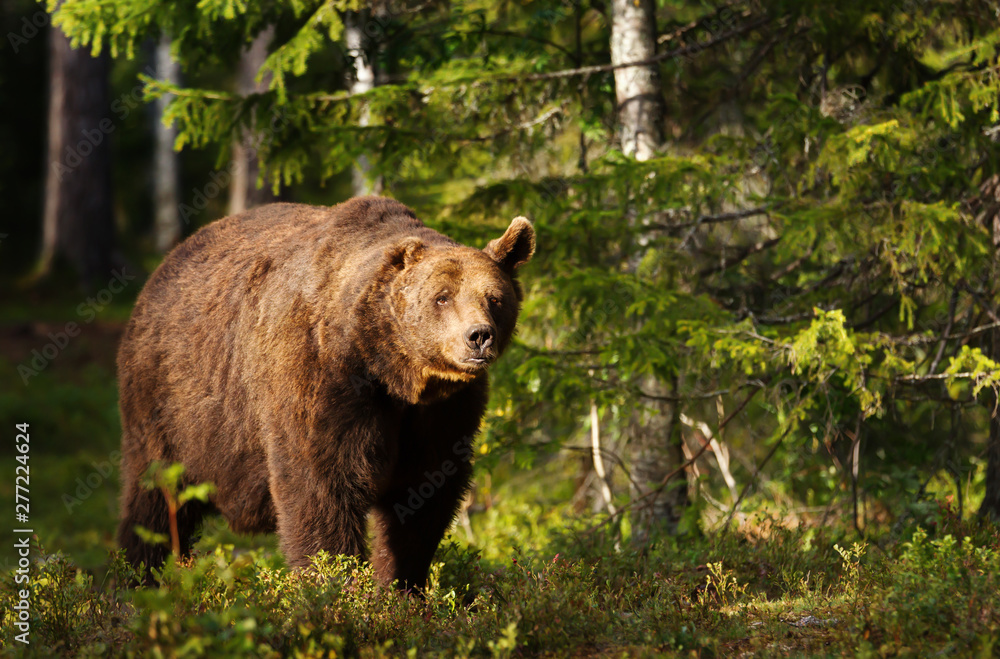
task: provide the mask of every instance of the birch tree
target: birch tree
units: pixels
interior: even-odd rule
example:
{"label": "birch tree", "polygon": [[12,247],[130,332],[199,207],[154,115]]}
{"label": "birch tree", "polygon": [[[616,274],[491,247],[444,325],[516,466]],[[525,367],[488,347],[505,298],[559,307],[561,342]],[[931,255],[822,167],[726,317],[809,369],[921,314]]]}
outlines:
{"label": "birch tree", "polygon": [[[664,115],[663,94],[659,73],[655,62],[642,65],[616,68],[614,72],[616,98],[621,147],[623,152],[639,161],[645,161],[653,157],[662,144]],[[656,0],[611,0],[612,13],[610,51],[612,65],[617,67],[631,62],[646,62],[656,54]]]}
{"label": "birch tree", "polygon": [[[654,0],[612,0],[610,52],[614,73],[619,140],[624,154],[641,162],[653,158],[662,146],[664,113],[663,93],[657,65],[653,63],[623,66],[635,62],[648,62],[656,53],[656,6]],[[662,373],[641,377],[641,389],[649,394],[645,407],[632,415],[629,434],[634,478],[633,497],[643,502],[635,510],[637,538],[642,539],[655,529],[674,534],[689,503],[686,479],[678,477],[669,487],[657,489],[665,477],[684,462],[678,403],[652,399],[666,396],[668,390],[662,381]]]}
{"label": "birch tree", "polygon": [[[155,120],[154,179],[155,192],[154,205],[154,228],[156,249],[160,253],[167,253],[182,237],[182,227],[179,209],[180,200],[179,187],[180,179],[179,158],[174,146],[177,136],[176,129],[163,123],[163,118],[166,107],[170,100],[166,95],[155,100]],[[155,57],[157,76],[169,84],[177,85],[181,84],[179,63],[171,56],[170,49],[171,40],[169,35],[162,34],[157,44]]]}

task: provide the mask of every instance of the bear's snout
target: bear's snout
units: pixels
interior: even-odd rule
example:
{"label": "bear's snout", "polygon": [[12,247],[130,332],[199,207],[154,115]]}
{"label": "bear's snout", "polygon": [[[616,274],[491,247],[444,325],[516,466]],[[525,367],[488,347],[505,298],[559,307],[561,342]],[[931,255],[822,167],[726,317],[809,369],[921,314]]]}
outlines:
{"label": "bear's snout", "polygon": [[469,348],[477,353],[477,356],[469,358],[467,361],[477,363],[481,363],[485,361],[483,353],[494,344],[494,330],[490,325],[484,324],[477,324],[471,326],[466,330],[465,337],[466,344]]}

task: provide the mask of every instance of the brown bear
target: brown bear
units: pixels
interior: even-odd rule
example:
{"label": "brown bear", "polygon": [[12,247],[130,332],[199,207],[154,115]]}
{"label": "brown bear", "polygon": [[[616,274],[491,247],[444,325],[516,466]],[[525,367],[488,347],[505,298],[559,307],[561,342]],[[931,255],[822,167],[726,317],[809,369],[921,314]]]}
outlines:
{"label": "brown bear", "polygon": [[533,225],[520,216],[482,250],[464,246],[426,227],[405,205],[386,198],[363,197],[330,208],[282,203],[262,207],[209,224],[174,249],[150,278],[139,297],[119,349],[118,366],[122,428],[122,507],[118,538],[130,564],[156,567],[166,559],[167,547],[146,543],[135,533],[136,524],[166,535],[170,531],[166,503],[160,491],[144,489],[140,479],[152,461],[184,463],[186,483],[213,482],[217,488],[208,505],[191,500],[176,515],[182,550],[187,552],[203,514],[218,511],[238,533],[277,532],[288,564],[303,567],[317,551],[364,556],[370,515],[374,516],[374,565],[381,582],[422,588],[433,555],[470,484],[472,444],[487,402],[487,368],[504,351],[514,331],[522,297],[515,270],[534,254]]}

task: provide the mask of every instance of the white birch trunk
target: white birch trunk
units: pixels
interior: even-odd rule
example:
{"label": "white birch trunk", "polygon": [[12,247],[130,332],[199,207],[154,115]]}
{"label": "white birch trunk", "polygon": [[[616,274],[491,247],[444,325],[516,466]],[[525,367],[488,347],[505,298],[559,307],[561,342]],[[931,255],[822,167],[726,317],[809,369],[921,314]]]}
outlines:
{"label": "white birch trunk", "polygon": [[[348,56],[352,62],[349,91],[353,94],[360,94],[373,90],[376,84],[376,73],[372,58],[371,41],[365,33],[367,11],[359,12],[351,11],[344,14],[344,38]],[[352,168],[352,187],[354,197],[380,193],[382,188],[381,180],[372,181],[370,173],[371,165],[367,155],[360,155]],[[361,128],[368,126],[370,121],[369,103],[362,101],[358,124]]]}
{"label": "white birch trunk", "polygon": [[[174,149],[177,133],[175,128],[164,125],[163,116],[170,99],[166,97],[160,97],[156,102],[154,174],[155,196],[154,202],[155,208],[154,225],[156,250],[161,253],[166,253],[181,239],[182,227],[179,211],[179,155]],[[157,77],[175,85],[180,85],[180,64],[171,57],[170,50],[171,38],[165,34],[160,37],[155,53]]]}
{"label": "white birch trunk", "polygon": [[[656,402],[646,409],[633,414],[629,433],[633,472],[637,487],[633,488],[633,496],[642,500],[635,510],[633,529],[635,539],[642,543],[654,529],[674,534],[689,503],[688,483],[683,474],[655,493],[666,475],[684,462],[679,405],[669,402]],[[655,64],[619,68],[614,70],[620,142],[623,153],[640,161],[652,159],[662,144],[664,111],[660,78]],[[648,60],[656,54],[656,0],[612,0],[611,60],[615,65]],[[656,377],[643,378],[642,388],[653,395],[664,395],[667,389]]]}
{"label": "white birch trunk", "polygon": [[[663,138],[662,126],[664,110],[660,78],[655,64],[615,69],[615,84],[621,146],[624,153],[641,161],[650,159],[661,145]],[[655,0],[612,0],[611,61],[615,64],[649,60],[656,52]]]}

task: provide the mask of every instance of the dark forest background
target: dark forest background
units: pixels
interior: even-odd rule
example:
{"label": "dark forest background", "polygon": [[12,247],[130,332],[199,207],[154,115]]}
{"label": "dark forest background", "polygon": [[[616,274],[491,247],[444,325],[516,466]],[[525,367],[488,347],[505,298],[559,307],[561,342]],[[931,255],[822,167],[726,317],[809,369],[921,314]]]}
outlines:
{"label": "dark forest background", "polygon": [[[961,621],[923,609],[932,651],[997,644],[997,608],[975,598],[995,587],[1000,489],[1000,288],[997,283],[1000,212],[1000,6],[986,0],[754,1],[595,0],[316,2],[66,0],[57,6],[6,0],[0,6],[0,427],[32,426],[32,519],[43,551],[61,551],[80,574],[114,574],[118,431],[113,351],[143,281],[173,245],[214,219],[274,200],[332,205],[358,194],[387,194],[414,208],[427,224],[465,243],[482,246],[519,214],[532,219],[539,251],[521,275],[527,293],[517,339],[492,374],[492,400],[478,443],[477,484],[455,527],[459,563],[489,572],[519,552],[523,564],[549,565],[556,553],[596,573],[551,576],[557,590],[610,598],[543,603],[524,585],[533,613],[491,619],[467,653],[641,651],[722,653],[739,648],[783,654],[773,642],[791,611],[855,621],[802,632],[787,652],[867,647],[904,655],[912,629],[898,622],[901,609],[943,565],[966,565],[940,592],[962,583],[976,612]],[[594,590],[593,574],[615,581],[634,569],[641,590],[666,574],[678,609],[645,608],[617,637],[597,612],[628,612],[620,590]],[[402,612],[400,632],[340,630],[349,653],[395,638],[398,648],[416,647],[417,623]],[[273,558],[272,538],[240,539],[214,523],[201,546],[207,557],[219,546]],[[205,595],[192,586],[190,600],[145,600],[134,630],[168,609],[186,626]],[[579,634],[548,636],[529,627],[553,611],[581,614]],[[306,648],[308,638],[273,621],[276,636],[252,641]],[[499,581],[481,591],[494,612],[511,572],[490,572]],[[443,623],[455,653],[465,638],[451,610]],[[447,577],[438,595],[473,583],[462,571]],[[766,601],[779,603],[756,633],[750,626]],[[149,642],[135,630],[118,641]]]}

